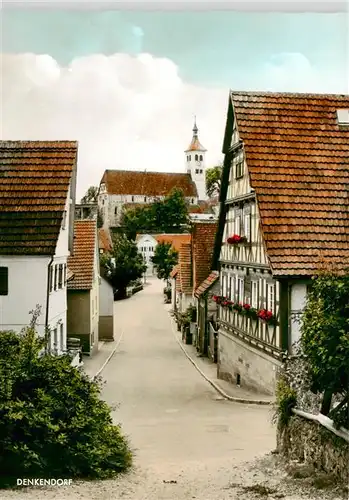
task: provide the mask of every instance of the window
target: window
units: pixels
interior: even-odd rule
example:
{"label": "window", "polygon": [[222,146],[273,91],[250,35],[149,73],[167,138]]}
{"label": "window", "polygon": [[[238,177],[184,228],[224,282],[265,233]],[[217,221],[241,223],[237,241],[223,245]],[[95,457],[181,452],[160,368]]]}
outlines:
{"label": "window", "polygon": [[236,234],[240,235],[241,227],[241,223],[240,212],[236,211],[235,214],[235,225],[234,230],[235,234]]}
{"label": "window", "polygon": [[102,205],[104,205],[104,199],[102,199]]}
{"label": "window", "polygon": [[50,265],[49,276],[49,291],[52,292],[53,288],[53,274],[54,270],[52,265]]}
{"label": "window", "polygon": [[243,177],[243,162],[238,162],[236,165],[236,179]]}
{"label": "window", "polygon": [[196,153],[195,157],[195,161],[198,161],[198,155]]}
{"label": "window", "polygon": [[254,308],[258,308],[258,301],[259,303],[258,296],[258,282],[256,281],[252,281],[251,286],[251,306]]}
{"label": "window", "polygon": [[266,287],[266,291],[267,291],[266,295],[267,301],[267,306],[266,304],[267,309],[274,313],[275,311],[275,285],[273,284],[267,284]]}
{"label": "window", "polygon": [[245,214],[244,221],[244,233],[248,241],[252,240],[251,239],[251,214]]}
{"label": "window", "polygon": [[59,264],[58,269],[58,288],[61,289],[63,284],[63,265],[61,264]]}
{"label": "window", "polygon": [[54,267],[54,290],[57,290],[58,274],[58,267],[56,264]]}
{"label": "window", "polygon": [[203,161],[203,155],[200,155],[200,161]]}
{"label": "window", "polygon": [[229,280],[229,293],[228,295],[231,301],[233,298],[233,279],[230,275]]}
{"label": "window", "polygon": [[117,207],[115,207],[114,212],[115,215],[117,215],[118,211]]}
{"label": "window", "polygon": [[196,169],[195,172],[197,175],[199,173],[199,169]]}
{"label": "window", "polygon": [[63,231],[66,227],[66,221],[67,211],[64,211],[63,213],[62,226]]}
{"label": "window", "polygon": [[147,201],[147,197],[145,195],[144,200],[145,203]]}
{"label": "window", "polygon": [[200,169],[199,173],[200,171],[201,175],[203,173],[203,169]]}
{"label": "window", "polygon": [[131,201],[134,202],[134,196],[131,196]]}
{"label": "window", "polygon": [[64,273],[63,282],[63,286],[66,286],[67,278],[67,266],[68,265],[64,264]]}
{"label": "window", "polygon": [[64,327],[62,322],[60,325],[60,349],[61,351],[65,350],[64,341]]}
{"label": "window", "polygon": [[0,295],[8,295],[8,267],[0,267]]}
{"label": "window", "polygon": [[243,301],[244,299],[244,279],[242,278],[238,278],[238,299],[239,301]]}
{"label": "window", "polygon": [[51,347],[53,351],[56,351],[57,349],[57,342],[58,338],[56,337],[58,337],[57,332],[57,328],[55,328],[53,332],[53,337],[51,343]]}

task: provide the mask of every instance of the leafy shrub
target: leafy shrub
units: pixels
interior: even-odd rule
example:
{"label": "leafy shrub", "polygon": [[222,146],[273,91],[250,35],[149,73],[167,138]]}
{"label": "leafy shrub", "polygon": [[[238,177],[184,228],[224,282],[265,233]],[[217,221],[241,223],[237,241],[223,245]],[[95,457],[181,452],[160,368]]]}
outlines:
{"label": "leafy shrub", "polygon": [[292,415],[292,408],[296,407],[297,401],[297,395],[295,390],[290,387],[287,383],[284,378],[280,378],[277,383],[276,398],[276,406],[275,410],[274,421],[277,420],[281,428],[284,428],[288,423]]}
{"label": "leafy shrub", "polygon": [[70,355],[52,356],[44,352],[47,339],[37,337],[34,322],[19,335],[13,332],[0,332],[0,482],[2,486],[11,486],[18,477],[41,477],[101,479],[111,477],[117,473],[128,469],[133,461],[127,440],[121,433],[120,427],[113,424],[109,405],[100,399],[101,389],[101,381],[92,381],[81,370],[71,366]]}

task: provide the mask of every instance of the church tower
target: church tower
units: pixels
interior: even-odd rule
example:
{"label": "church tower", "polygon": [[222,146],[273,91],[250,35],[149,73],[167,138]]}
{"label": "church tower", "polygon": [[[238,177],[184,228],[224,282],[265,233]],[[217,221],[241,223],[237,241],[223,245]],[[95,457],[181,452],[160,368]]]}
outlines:
{"label": "church tower", "polygon": [[199,140],[198,135],[198,128],[196,124],[196,118],[195,116],[193,131],[193,135],[192,140],[189,146],[185,151],[186,159],[186,172],[190,174],[197,187],[198,195],[198,200],[207,200],[205,178],[205,155],[207,150],[202,146]]}

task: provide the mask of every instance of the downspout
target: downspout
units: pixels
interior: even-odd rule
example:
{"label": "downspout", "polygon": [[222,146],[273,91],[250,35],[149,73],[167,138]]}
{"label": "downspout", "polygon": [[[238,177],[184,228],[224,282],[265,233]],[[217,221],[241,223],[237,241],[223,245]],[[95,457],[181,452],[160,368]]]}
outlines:
{"label": "downspout", "polygon": [[[47,273],[47,288],[46,303],[45,322],[45,334],[46,334],[48,326],[49,312],[49,304],[50,284],[50,272],[52,263],[54,259],[54,256],[52,255],[50,260],[48,264]],[[45,349],[47,353],[47,345]]]}

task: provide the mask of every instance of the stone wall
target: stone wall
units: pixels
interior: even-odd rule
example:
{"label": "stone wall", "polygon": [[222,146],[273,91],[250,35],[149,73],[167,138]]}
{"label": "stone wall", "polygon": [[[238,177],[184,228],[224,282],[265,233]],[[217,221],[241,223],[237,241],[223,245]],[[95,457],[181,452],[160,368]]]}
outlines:
{"label": "stone wall", "polygon": [[316,469],[334,475],[347,485],[349,481],[349,444],[343,439],[334,434],[315,421],[310,421],[298,416],[292,416],[287,426],[282,431],[279,426],[277,434],[278,451],[289,460],[297,460]]}
{"label": "stone wall", "polygon": [[218,377],[231,383],[236,385],[240,380],[240,387],[252,390],[261,394],[274,395],[276,387],[276,377],[280,364],[277,360],[266,354],[248,345],[239,339],[220,329],[218,337]]}

